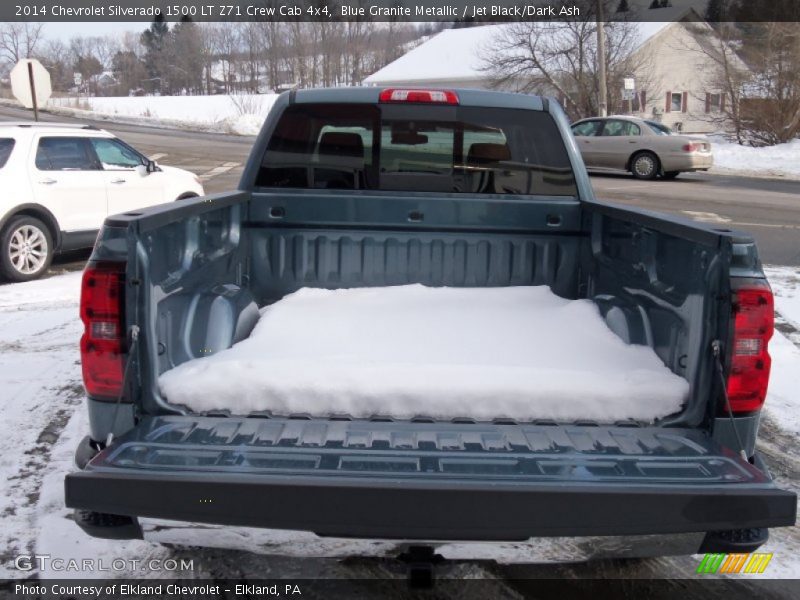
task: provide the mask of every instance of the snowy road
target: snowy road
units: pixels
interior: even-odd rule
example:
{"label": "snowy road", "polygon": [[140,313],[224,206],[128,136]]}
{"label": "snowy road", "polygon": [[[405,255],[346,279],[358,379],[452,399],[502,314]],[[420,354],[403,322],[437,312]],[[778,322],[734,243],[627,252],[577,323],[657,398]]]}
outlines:
{"label": "snowy road", "polygon": [[[138,560],[174,558],[194,560],[193,570],[154,573],[149,571],[98,573],[102,576],[247,577],[300,577],[363,578],[404,577],[403,570],[393,561],[364,558],[340,562],[335,560],[274,558],[243,551],[164,547],[147,541],[104,541],[86,537],[71,520],[70,512],[63,508],[63,477],[72,467],[73,449],[89,427],[83,407],[78,348],[81,325],[77,315],[80,273],[70,273],[35,282],[0,286],[0,423],[5,424],[0,441],[0,478],[3,482],[0,504],[3,525],[0,531],[0,576],[14,578],[80,575],[76,573],[41,571],[25,572],[14,569],[13,558],[20,554],[47,554],[65,559],[102,556]],[[800,273],[797,269],[773,268],[768,271],[775,288],[780,331],[772,341],[773,373],[759,447],[782,487],[800,491],[800,413],[797,409],[800,381]],[[442,576],[500,579],[544,577],[641,577],[672,578],[691,577],[698,565],[698,556],[624,563],[611,561],[582,564],[503,567],[489,563],[455,562],[445,565]],[[776,553],[765,576],[788,577],[800,574],[800,534],[796,527],[774,530],[763,551]],[[493,589],[496,596],[514,598],[528,592],[524,584],[516,582]],[[663,585],[680,587],[674,580]],[[169,540],[169,531],[159,534]],[[730,585],[743,585],[740,579]]]}
{"label": "snowy road", "polygon": [[[699,173],[683,174],[675,181],[642,182],[627,175],[591,174],[592,185],[598,198],[677,215],[750,232],[756,239],[762,259],[773,264],[800,266],[800,246],[797,242],[800,225],[800,205],[797,201],[800,185],[798,180]],[[235,189],[255,138],[198,131],[191,128],[184,130],[159,128],[156,120],[137,124],[79,120],[42,112],[43,121],[65,121],[90,123],[110,131],[161,163],[190,170],[200,176],[208,194]],[[86,253],[55,260],[53,272],[82,268]],[[0,104],[0,121],[30,119],[29,111]]]}

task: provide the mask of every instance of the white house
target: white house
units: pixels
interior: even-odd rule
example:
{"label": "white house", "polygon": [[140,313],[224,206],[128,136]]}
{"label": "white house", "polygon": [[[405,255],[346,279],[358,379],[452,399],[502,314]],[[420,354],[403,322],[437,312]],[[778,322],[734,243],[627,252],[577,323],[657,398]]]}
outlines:
{"label": "white house", "polygon": [[[647,72],[631,74],[637,84],[634,101],[628,104],[626,112],[659,120],[672,127],[687,132],[707,132],[721,129],[720,118],[725,99],[716,85],[717,65],[707,52],[709,40],[722,44],[721,40],[710,26],[691,8],[660,9],[666,21],[660,22],[638,22],[634,24],[637,45],[631,62]],[[507,25],[500,24],[443,31],[365,79],[365,85],[388,86],[416,86],[464,88],[492,88],[492,77],[485,67],[485,54]],[[742,61],[736,59],[736,68],[748,69]]]}

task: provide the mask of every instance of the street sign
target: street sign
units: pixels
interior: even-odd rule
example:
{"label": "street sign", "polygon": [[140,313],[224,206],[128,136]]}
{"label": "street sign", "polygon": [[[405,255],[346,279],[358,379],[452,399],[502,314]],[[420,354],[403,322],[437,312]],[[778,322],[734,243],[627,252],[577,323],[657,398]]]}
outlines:
{"label": "street sign", "polygon": [[635,82],[634,78],[624,78],[624,89],[627,90],[635,90]]}
{"label": "street sign", "polygon": [[622,99],[627,101],[632,100],[634,100],[636,96],[636,92],[634,90],[630,89],[624,89],[622,92]]}
{"label": "street sign", "polygon": [[26,108],[33,108],[36,120],[38,121],[38,107],[45,103],[50,97],[52,92],[50,75],[37,59],[21,59],[10,72],[10,79],[13,96]]}

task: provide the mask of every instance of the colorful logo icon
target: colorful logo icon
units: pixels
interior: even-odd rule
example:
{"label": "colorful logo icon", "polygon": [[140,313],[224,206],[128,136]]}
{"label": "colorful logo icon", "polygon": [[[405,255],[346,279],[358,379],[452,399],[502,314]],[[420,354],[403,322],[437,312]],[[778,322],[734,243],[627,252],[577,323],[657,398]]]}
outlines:
{"label": "colorful logo icon", "polygon": [[773,553],[733,553],[729,554],[721,553],[711,553],[705,555],[697,568],[696,573],[701,574],[757,574],[765,571],[773,556]]}

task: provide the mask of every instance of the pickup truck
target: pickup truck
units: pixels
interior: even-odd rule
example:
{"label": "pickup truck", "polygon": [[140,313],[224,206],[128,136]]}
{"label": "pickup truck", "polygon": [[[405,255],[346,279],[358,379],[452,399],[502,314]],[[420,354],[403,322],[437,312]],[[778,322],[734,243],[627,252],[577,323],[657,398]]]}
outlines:
{"label": "pickup truck", "polygon": [[[107,217],[83,277],[81,316],[86,328],[80,346],[91,429],[76,452],[77,469],[65,478],[66,505],[76,510],[76,522],[92,536],[120,539],[146,537],[159,523],[204,524],[198,531],[245,527],[271,541],[273,552],[334,556],[365,551],[393,554],[411,546],[433,549],[445,556],[498,557],[525,562],[546,542],[579,549],[583,557],[753,551],[766,541],[769,528],[795,524],[797,495],[777,488],[755,446],[770,370],[768,343],[773,331],[773,299],[752,238],[741,232],[596,200],[563,110],[550,98],[487,91],[349,88],[290,91],[279,96],[255,143],[238,190]],[[412,284],[431,286],[547,286],[561,298],[593,300],[609,328],[627,343],[649,345],[671,371],[688,382],[689,396],[680,411],[652,422],[618,422],[490,419],[375,418],[263,413],[239,415],[223,410],[195,414],[161,394],[158,376],[184,362],[222,351],[249,336],[261,309],[304,287],[336,289]],[[217,543],[213,535],[192,545]],[[497,548],[514,549],[511,559]]]}

